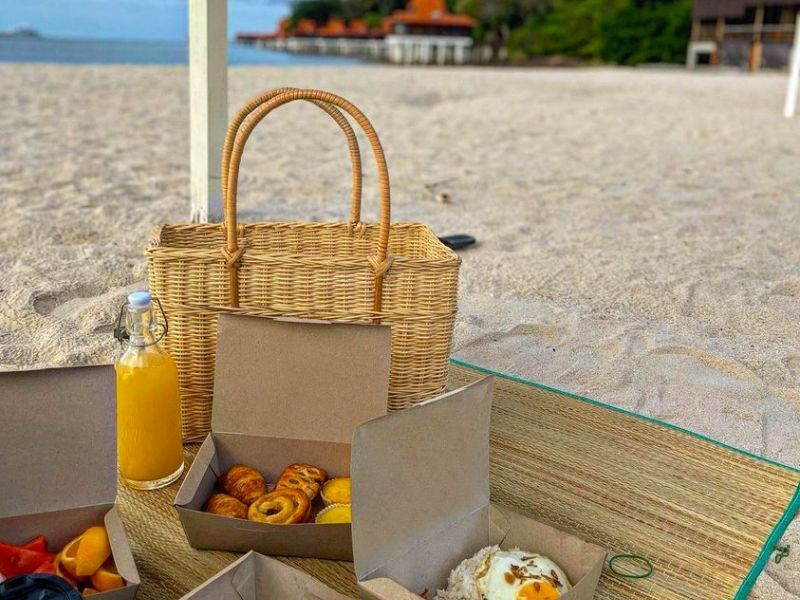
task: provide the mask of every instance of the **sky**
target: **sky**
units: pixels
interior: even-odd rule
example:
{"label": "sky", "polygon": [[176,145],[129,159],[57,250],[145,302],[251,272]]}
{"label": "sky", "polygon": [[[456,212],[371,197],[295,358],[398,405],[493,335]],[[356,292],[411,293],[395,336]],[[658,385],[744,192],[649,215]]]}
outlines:
{"label": "sky", "polygon": [[[186,40],[188,31],[187,15],[189,0],[0,0],[0,31],[21,26],[33,27],[45,36],[59,37],[142,40]],[[238,31],[254,31],[273,30],[278,19],[288,14],[288,0],[228,0],[228,29],[230,38]]]}

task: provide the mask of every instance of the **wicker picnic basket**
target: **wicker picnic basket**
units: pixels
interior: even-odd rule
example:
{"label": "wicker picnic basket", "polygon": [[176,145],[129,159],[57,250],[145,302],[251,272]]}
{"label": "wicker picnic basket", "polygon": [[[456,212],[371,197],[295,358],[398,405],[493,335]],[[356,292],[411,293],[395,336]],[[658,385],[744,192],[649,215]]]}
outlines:
{"label": "wicker picnic basket", "polygon": [[[184,438],[191,439],[204,435],[210,427],[217,317],[221,311],[271,317],[283,316],[353,322],[389,323],[392,327],[392,361],[388,409],[397,411],[441,393],[446,383],[455,314],[459,257],[441,243],[426,225],[415,223],[390,223],[390,192],[388,172],[382,146],[370,122],[354,105],[337,95],[316,90],[285,88],[258,95],[245,105],[232,120],[225,139],[221,173],[224,214],[223,224],[164,225],[154,232],[146,251],[151,292],[160,299],[170,322],[166,345],[178,365],[183,407]],[[349,222],[277,222],[246,224],[237,223],[237,184],[242,153],[253,128],[272,110],[294,100],[307,100],[330,114],[346,135],[351,157],[353,187]],[[357,137],[343,112],[349,114],[367,135],[377,165],[381,201],[379,224],[364,224],[361,220],[361,160]]]}

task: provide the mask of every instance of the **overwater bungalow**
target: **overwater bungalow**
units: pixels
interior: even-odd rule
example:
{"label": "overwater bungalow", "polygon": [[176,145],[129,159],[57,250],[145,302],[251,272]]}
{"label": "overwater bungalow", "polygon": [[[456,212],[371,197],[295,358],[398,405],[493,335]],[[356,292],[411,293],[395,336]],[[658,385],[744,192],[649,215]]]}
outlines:
{"label": "overwater bungalow", "polygon": [[280,21],[276,31],[265,33],[239,33],[236,37],[239,42],[292,52],[318,54],[331,54],[368,57],[400,64],[462,64],[475,60],[472,51],[473,41],[470,33],[476,21],[467,15],[449,13],[444,0],[411,0],[406,9],[397,11],[383,19],[379,27],[371,28],[361,19],[355,19],[348,23],[341,18],[331,18],[326,23],[318,24],[311,20],[304,19],[293,25],[286,19]]}

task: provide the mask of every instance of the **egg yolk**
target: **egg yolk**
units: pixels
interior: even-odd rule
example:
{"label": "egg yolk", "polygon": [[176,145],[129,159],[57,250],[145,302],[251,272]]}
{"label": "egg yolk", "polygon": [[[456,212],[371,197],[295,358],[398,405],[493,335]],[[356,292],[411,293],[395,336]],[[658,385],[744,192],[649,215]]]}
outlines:
{"label": "egg yolk", "polygon": [[547,581],[528,582],[519,589],[516,596],[517,600],[556,600],[561,596],[560,592]]}

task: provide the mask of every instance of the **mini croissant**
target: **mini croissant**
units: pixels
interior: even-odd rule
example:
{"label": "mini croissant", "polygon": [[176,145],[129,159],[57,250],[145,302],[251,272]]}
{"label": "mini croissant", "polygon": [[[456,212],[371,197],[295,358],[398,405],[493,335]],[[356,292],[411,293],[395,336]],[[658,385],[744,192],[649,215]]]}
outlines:
{"label": "mini croissant", "polygon": [[251,504],[260,497],[267,493],[267,485],[263,476],[255,469],[248,466],[238,464],[232,466],[220,477],[219,484],[225,492],[247,505]]}
{"label": "mini croissant", "polygon": [[248,506],[237,499],[226,494],[216,493],[211,496],[208,501],[205,508],[206,512],[226,516],[243,519],[247,518]]}

